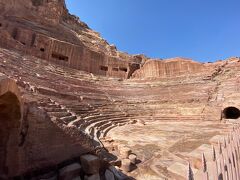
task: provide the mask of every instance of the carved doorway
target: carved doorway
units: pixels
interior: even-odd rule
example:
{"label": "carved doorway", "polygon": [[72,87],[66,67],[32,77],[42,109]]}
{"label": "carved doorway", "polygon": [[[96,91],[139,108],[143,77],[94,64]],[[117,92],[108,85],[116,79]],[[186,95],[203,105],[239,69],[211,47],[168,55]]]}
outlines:
{"label": "carved doorway", "polygon": [[234,107],[228,107],[224,109],[223,112],[223,118],[228,119],[238,119],[240,116],[240,110],[238,108]]}
{"label": "carved doorway", "polygon": [[10,92],[8,92],[0,96],[0,179],[8,176],[9,170],[11,168],[15,168],[17,167],[12,167],[10,166],[17,163],[12,161],[17,161],[17,156],[16,149],[18,146],[18,139],[16,138],[18,135],[18,129],[20,125],[21,113],[20,103],[16,95]]}

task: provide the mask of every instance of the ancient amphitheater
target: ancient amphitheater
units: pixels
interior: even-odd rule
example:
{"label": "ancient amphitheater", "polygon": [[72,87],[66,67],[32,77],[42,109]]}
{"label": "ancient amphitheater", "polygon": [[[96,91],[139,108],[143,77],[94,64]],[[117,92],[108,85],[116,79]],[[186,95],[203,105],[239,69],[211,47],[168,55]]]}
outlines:
{"label": "ancient amphitheater", "polygon": [[234,57],[212,63],[199,63],[189,59],[177,58],[160,60],[147,58],[143,55],[131,55],[118,51],[114,45],[110,45],[96,32],[92,30],[78,18],[68,13],[64,0],[0,0],[0,134],[0,179],[73,180],[119,180],[128,179],[147,180],[170,179],[240,179],[239,169],[240,165],[240,146],[238,123],[240,115],[240,58]]}

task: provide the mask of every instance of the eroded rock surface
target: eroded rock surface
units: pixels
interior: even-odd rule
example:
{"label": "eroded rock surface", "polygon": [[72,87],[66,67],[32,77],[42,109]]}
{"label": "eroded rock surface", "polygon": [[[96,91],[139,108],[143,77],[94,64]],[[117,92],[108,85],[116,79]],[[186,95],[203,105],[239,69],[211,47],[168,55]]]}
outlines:
{"label": "eroded rock surface", "polygon": [[184,179],[186,174],[188,161],[193,163],[195,173],[200,168],[201,152],[211,149],[209,144],[216,144],[217,140],[231,129],[233,123],[238,122],[240,105],[239,96],[240,78],[240,63],[237,57],[211,63],[200,63],[184,58],[176,58],[165,60],[157,60],[148,58],[143,55],[131,55],[117,51],[115,45],[110,45],[96,32],[92,30],[78,18],[68,13],[64,1],[30,0],[19,1],[15,0],[0,0],[0,73],[0,110],[0,178],[18,177],[29,178],[35,178],[40,177],[53,179],[59,176],[63,178],[88,179],[97,179],[105,177],[112,179],[128,179],[127,175],[140,179]]}

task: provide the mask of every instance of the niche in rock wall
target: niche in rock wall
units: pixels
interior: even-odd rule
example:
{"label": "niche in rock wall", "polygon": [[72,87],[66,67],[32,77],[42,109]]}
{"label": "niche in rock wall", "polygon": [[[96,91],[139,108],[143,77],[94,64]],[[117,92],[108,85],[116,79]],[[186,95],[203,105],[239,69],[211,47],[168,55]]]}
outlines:
{"label": "niche in rock wall", "polygon": [[42,52],[45,52],[45,48],[40,48],[41,53]]}
{"label": "niche in rock wall", "polygon": [[100,66],[100,70],[104,71],[108,71],[108,67],[106,66]]}
{"label": "niche in rock wall", "polygon": [[122,71],[127,72],[128,71],[127,68],[123,67],[120,67],[119,70]]}
{"label": "niche in rock wall", "polygon": [[127,76],[128,80],[133,74],[135,72],[139,69],[140,69],[140,64],[134,63],[133,64],[129,63],[129,67],[128,78]]}
{"label": "niche in rock wall", "polygon": [[35,6],[39,6],[43,4],[43,0],[32,0],[32,4]]}
{"label": "niche in rock wall", "polygon": [[56,53],[52,53],[52,58],[53,58],[57,60],[68,62],[69,58],[68,57],[61,54]]}
{"label": "niche in rock wall", "polygon": [[36,34],[34,32],[32,36],[31,46],[34,46],[36,39]]}
{"label": "niche in rock wall", "polygon": [[26,43],[22,41],[19,42],[23,45],[26,45]]}
{"label": "niche in rock wall", "polygon": [[18,146],[18,136],[18,132],[16,129],[19,127],[20,123],[21,114],[20,109],[20,103],[14,93],[8,92],[1,96],[0,97],[0,179],[2,179],[2,175],[8,176],[9,172],[14,169],[16,168],[17,155],[16,151],[15,151]]}
{"label": "niche in rock wall", "polygon": [[238,108],[234,107],[228,107],[224,109],[223,112],[223,118],[228,119],[238,119],[240,116],[240,110]]}
{"label": "niche in rock wall", "polygon": [[23,45],[31,46],[33,42],[34,39],[32,38],[34,38],[33,33],[29,30],[24,29],[14,28],[12,32],[12,38],[14,39]]}
{"label": "niche in rock wall", "polygon": [[116,67],[112,68],[113,71],[118,71],[120,70]]}
{"label": "niche in rock wall", "polygon": [[18,30],[19,29],[15,28],[14,29],[12,33],[12,38],[16,40],[17,40]]}

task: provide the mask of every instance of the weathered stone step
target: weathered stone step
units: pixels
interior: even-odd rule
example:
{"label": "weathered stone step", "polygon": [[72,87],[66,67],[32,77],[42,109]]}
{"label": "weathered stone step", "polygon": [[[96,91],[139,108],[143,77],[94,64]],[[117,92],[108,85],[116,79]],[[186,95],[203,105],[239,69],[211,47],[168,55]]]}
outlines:
{"label": "weathered stone step", "polygon": [[[117,127],[117,125],[116,124],[108,123],[106,124],[105,124],[97,128],[99,132],[100,131],[101,133],[105,133],[104,132],[108,127],[112,126]],[[98,138],[99,138],[99,137],[98,136]]]}
{"label": "weathered stone step", "polygon": [[95,112],[90,112],[88,116],[101,116],[103,114],[97,111]]}
{"label": "weathered stone step", "polygon": [[90,125],[100,122],[114,122],[112,121],[120,119],[125,118],[125,116],[121,116],[117,115],[119,116],[115,116],[109,117],[109,115],[106,119],[106,117],[97,118],[92,120],[87,120],[83,119],[87,122],[83,125],[82,129],[83,127],[84,129],[88,126],[92,126]]}
{"label": "weathered stone step", "polygon": [[95,124],[94,126],[97,127],[102,130],[101,128],[105,126],[103,125],[106,125],[106,123],[110,123],[111,124],[116,125],[119,124],[117,123],[128,122],[128,119],[121,118],[119,117],[120,118],[110,119],[106,121],[103,121]]}
{"label": "weathered stone step", "polygon": [[38,102],[38,105],[42,107],[46,107],[49,103],[50,102]]}
{"label": "weathered stone step", "polygon": [[[108,132],[112,129],[116,127],[119,127],[115,124],[110,123],[112,122],[108,122],[108,123],[103,125],[99,127],[95,127],[95,129],[94,136],[98,138],[96,139],[99,139],[106,136],[105,134],[104,136],[105,132]],[[123,120],[120,122],[119,120],[119,123],[125,123],[127,122]]]}
{"label": "weathered stone step", "polygon": [[77,109],[82,110],[80,109],[87,110],[93,108],[88,106],[90,105],[86,104],[78,104],[76,105],[66,105],[67,108],[72,109]]}
{"label": "weathered stone step", "polygon": [[121,121],[123,122],[119,122],[116,126],[116,124],[113,124],[105,129],[103,131],[101,134],[102,135],[98,138],[101,138],[106,137],[108,132],[114,128],[126,125],[128,121]]}
{"label": "weathered stone step", "polygon": [[71,113],[69,112],[49,112],[47,113],[51,116],[54,116],[59,118],[69,116],[71,116]]}
{"label": "weathered stone step", "polygon": [[51,108],[61,108],[61,106],[57,104],[48,104],[44,107]]}
{"label": "weathered stone step", "polygon": [[89,115],[96,112],[97,114],[97,111],[95,110],[77,110],[69,109],[79,115]]}
{"label": "weathered stone step", "polygon": [[84,118],[83,119],[87,121],[92,122],[92,120],[99,119],[105,119],[103,118],[108,119],[118,117],[128,117],[124,114],[119,113],[121,114],[116,114],[112,113],[114,114],[107,114],[105,113],[101,114],[103,113],[100,114],[96,116],[88,116]]}
{"label": "weathered stone step", "polygon": [[75,120],[68,123],[69,126],[73,126],[71,125],[78,127],[85,123],[85,122],[81,117],[77,116],[77,120],[76,118]]}
{"label": "weathered stone step", "polygon": [[105,129],[101,134],[99,138],[101,138],[106,137],[108,132],[112,129],[118,126],[112,124],[112,125]]}
{"label": "weathered stone step", "polygon": [[102,134],[97,132],[103,132],[104,130],[105,129],[111,126],[117,127],[118,124],[123,125],[125,125],[128,121],[128,120],[120,118],[115,118],[117,119],[107,120],[106,120],[92,124],[90,124],[90,125],[86,127],[86,124],[83,124],[81,128],[84,129],[85,127],[85,132],[90,135],[94,137],[98,137],[97,138],[101,135],[96,135],[98,134]]}
{"label": "weathered stone step", "polygon": [[59,118],[61,120],[67,123],[71,123],[69,122],[73,121],[77,119],[77,116],[68,116]]}
{"label": "weathered stone step", "polygon": [[66,109],[58,108],[43,108],[48,112],[66,112]]}

